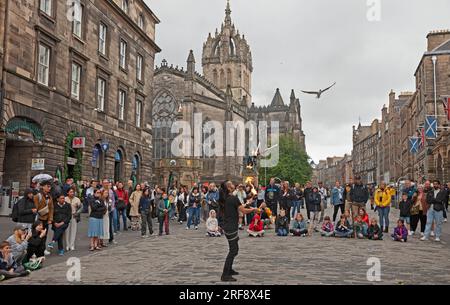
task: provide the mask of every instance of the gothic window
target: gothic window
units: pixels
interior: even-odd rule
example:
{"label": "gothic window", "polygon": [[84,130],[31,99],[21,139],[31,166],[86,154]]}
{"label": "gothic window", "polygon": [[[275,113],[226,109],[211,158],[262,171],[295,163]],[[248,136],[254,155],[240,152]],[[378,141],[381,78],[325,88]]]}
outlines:
{"label": "gothic window", "polygon": [[219,80],[220,82],[219,87],[221,88],[225,88],[226,86],[225,74],[224,70],[221,70],[220,73],[220,80]]}
{"label": "gothic window", "polygon": [[227,85],[231,85],[230,86],[232,85],[232,73],[230,69],[228,69],[227,72]]}
{"label": "gothic window", "polygon": [[172,157],[171,148],[171,144],[175,134],[170,133],[173,122],[176,120],[177,110],[177,103],[173,97],[166,92],[163,92],[154,100],[152,112],[153,124],[153,130],[154,134],[153,139],[153,143],[154,159],[161,159]]}
{"label": "gothic window", "polygon": [[236,54],[235,49],[236,51],[235,44],[233,38],[230,37],[230,55],[233,56]]}
{"label": "gothic window", "polygon": [[214,69],[213,72],[213,82],[217,87],[218,85],[218,73],[216,69]]}

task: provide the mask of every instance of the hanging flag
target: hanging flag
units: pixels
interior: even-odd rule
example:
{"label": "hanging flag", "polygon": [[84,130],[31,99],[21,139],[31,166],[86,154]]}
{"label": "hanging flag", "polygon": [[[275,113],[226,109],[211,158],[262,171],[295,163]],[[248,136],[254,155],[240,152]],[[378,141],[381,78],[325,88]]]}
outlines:
{"label": "hanging flag", "polygon": [[417,137],[411,137],[409,138],[410,146],[410,152],[414,154],[417,153],[418,153],[419,138]]}
{"label": "hanging flag", "polygon": [[431,138],[435,139],[437,136],[437,118],[434,116],[427,116],[425,122],[425,134],[427,138]]}
{"label": "hanging flag", "polygon": [[450,97],[446,97],[445,99],[444,97],[444,106],[447,117],[447,118],[450,122]]}
{"label": "hanging flag", "polygon": [[420,130],[420,147],[423,147],[421,148],[425,147],[425,140],[426,142],[425,134],[425,130],[426,129],[422,128]]}

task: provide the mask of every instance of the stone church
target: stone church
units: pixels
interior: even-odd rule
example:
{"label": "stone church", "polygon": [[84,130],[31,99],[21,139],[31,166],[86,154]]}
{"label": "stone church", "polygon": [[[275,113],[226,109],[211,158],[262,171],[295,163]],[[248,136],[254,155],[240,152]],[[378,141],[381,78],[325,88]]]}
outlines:
{"label": "stone church", "polygon": [[[279,121],[280,134],[288,134],[296,139],[305,151],[305,136],[302,130],[301,105],[292,90],[289,105],[285,104],[278,88],[270,105],[261,107],[256,106],[252,98],[252,75],[253,69],[251,49],[244,35],[241,35],[232,22],[230,4],[227,3],[224,22],[222,23],[220,33],[217,29],[214,35],[209,34],[203,46],[202,63],[203,73],[196,72],[196,58],[191,50],[187,60],[187,68],[170,65],[163,59],[161,66],[156,67],[154,78],[154,95],[152,107],[154,174],[154,182],[166,185],[171,172],[173,181],[186,185],[201,182],[220,182],[226,179],[241,181],[244,161],[243,157],[174,157],[171,151],[172,140],[178,135],[171,132],[172,123],[179,120],[189,122],[194,135],[194,113],[201,113],[203,124],[212,120],[220,122],[233,121],[240,121],[244,123],[250,120],[257,121]],[[208,136],[203,133],[203,137]]]}

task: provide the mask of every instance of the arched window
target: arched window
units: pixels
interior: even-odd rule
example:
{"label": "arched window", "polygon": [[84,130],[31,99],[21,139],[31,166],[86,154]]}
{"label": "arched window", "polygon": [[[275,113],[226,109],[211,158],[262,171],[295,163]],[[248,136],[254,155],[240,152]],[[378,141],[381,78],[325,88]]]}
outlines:
{"label": "arched window", "polygon": [[115,152],[114,159],[114,182],[121,181],[122,181],[123,165],[123,153],[120,148]]}
{"label": "arched window", "polygon": [[170,131],[173,123],[176,119],[178,107],[176,100],[172,96],[166,92],[163,92],[154,100],[152,112],[153,124],[153,144],[154,158],[159,159],[172,158],[171,145],[174,135]]}
{"label": "arched window", "polygon": [[221,70],[220,73],[220,78],[219,83],[220,81],[219,87],[222,89],[226,87],[226,82],[224,70]]}
{"label": "arched window", "polygon": [[135,154],[133,157],[132,162],[132,171],[130,179],[133,181],[133,185],[135,186],[140,179],[140,158],[139,154]]}
{"label": "arched window", "polygon": [[234,56],[236,52],[234,51],[236,50],[235,45],[233,38],[230,37],[230,47],[229,52],[230,50],[229,54],[232,56]]}
{"label": "arched window", "polygon": [[227,72],[227,85],[233,86],[232,85],[232,74],[231,69],[228,69]]}
{"label": "arched window", "polygon": [[93,149],[92,154],[91,164],[93,169],[93,176],[96,180],[100,180],[103,179],[104,175],[104,153],[100,144],[96,144]]}
{"label": "arched window", "polygon": [[218,73],[216,69],[214,69],[213,72],[213,82],[216,86],[220,85],[218,83]]}

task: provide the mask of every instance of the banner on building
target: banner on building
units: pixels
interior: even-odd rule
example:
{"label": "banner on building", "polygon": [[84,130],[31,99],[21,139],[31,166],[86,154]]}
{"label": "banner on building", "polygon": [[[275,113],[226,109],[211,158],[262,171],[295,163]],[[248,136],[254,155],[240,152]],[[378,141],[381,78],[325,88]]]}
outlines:
{"label": "banner on building", "polygon": [[437,118],[434,116],[426,116],[425,125],[425,134],[427,138],[431,138],[433,139],[437,138]]}
{"label": "banner on building", "polygon": [[85,137],[74,137],[72,141],[72,148],[76,149],[77,148],[85,148]]}
{"label": "banner on building", "polygon": [[414,154],[417,153],[418,153],[419,139],[418,137],[411,137],[409,138],[410,148],[410,152]]}
{"label": "banner on building", "polygon": [[450,121],[450,97],[446,97],[445,99],[444,97],[444,106],[446,114],[448,120]]}
{"label": "banner on building", "polygon": [[40,170],[44,170],[45,168],[45,159],[41,158],[34,158],[33,157],[32,162],[31,170],[36,170],[36,171]]}

